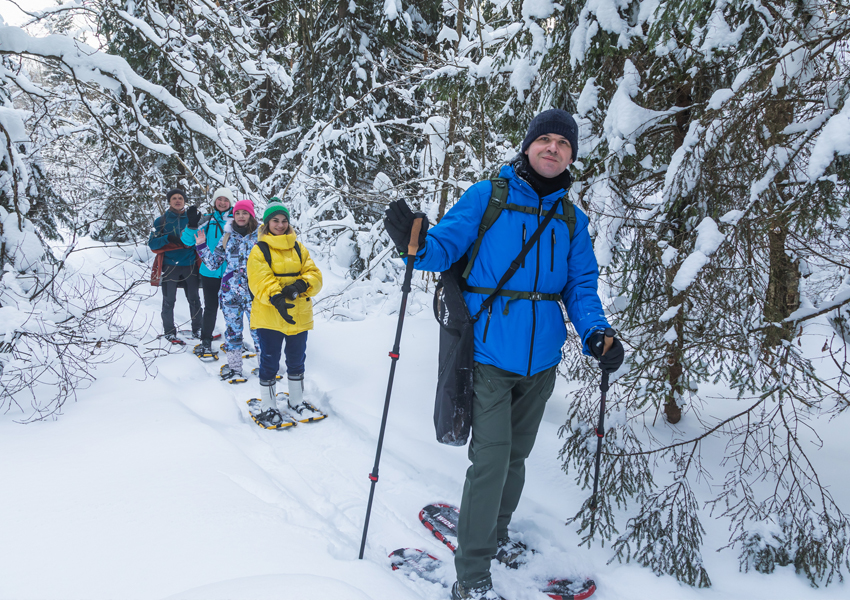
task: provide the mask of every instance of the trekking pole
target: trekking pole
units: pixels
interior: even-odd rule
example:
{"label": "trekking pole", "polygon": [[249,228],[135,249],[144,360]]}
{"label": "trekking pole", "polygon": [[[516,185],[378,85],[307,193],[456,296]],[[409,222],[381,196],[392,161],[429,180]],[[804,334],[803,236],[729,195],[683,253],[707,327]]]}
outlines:
{"label": "trekking pole", "polygon": [[402,288],[402,297],[394,345],[389,355],[391,359],[391,365],[382,419],[378,440],[375,461],[372,471],[369,475],[371,484],[359,555],[359,559],[363,558],[372,505],[376,484],[378,480],[379,465],[387,419],[396,365],[399,357],[400,342],[408,294],[411,289],[411,283],[415,258],[418,251],[418,245],[419,235],[422,223],[422,217],[416,217],[413,222],[407,256],[408,256]]}
{"label": "trekking pole", "polygon": [[[590,503],[591,517],[590,536],[592,539],[595,529],[595,520],[597,505],[597,496],[600,468],[600,463],[602,447],[604,435],[604,427],[605,405],[607,392],[609,388],[609,374],[606,370],[602,370],[602,378],[600,386],[601,394],[600,412],[597,428],[596,426],[597,443],[593,492]],[[605,339],[604,341],[603,354],[612,346],[615,332],[612,328],[607,328],[604,333]]]}

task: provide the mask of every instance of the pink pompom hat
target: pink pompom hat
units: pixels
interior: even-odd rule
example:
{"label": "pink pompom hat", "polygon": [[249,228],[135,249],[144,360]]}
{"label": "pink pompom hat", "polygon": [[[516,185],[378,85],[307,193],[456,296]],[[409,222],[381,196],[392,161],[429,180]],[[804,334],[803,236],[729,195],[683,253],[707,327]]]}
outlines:
{"label": "pink pompom hat", "polygon": [[252,201],[248,199],[244,199],[237,202],[233,208],[234,213],[239,210],[243,210],[248,211],[250,215],[256,219],[255,209]]}

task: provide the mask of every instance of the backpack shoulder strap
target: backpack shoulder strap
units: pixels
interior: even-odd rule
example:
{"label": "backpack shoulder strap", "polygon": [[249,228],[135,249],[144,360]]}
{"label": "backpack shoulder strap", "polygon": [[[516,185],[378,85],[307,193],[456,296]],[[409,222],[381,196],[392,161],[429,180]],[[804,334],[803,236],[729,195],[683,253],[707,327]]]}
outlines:
{"label": "backpack shoulder strap", "polygon": [[258,241],[256,245],[259,247],[265,259],[269,266],[273,271],[270,249],[267,243],[263,241]]}
{"label": "backpack shoulder strap", "polygon": [[[275,273],[272,265],[272,261],[270,249],[268,243],[264,241],[258,241],[256,244],[260,249],[265,259],[273,273],[276,277],[295,277],[300,275],[300,271],[296,273]],[[294,247],[300,261],[301,261],[302,257],[301,251],[297,240]]]}
{"label": "backpack shoulder strap", "polygon": [[295,240],[294,247],[294,248],[299,259],[299,262],[303,264],[302,252],[301,251],[300,244],[296,241]]}
{"label": "backpack shoulder strap", "polygon": [[573,241],[577,220],[574,204],[568,199],[568,194],[565,194],[562,198],[562,211],[569,230],[569,237],[571,243]]}
{"label": "backpack shoulder strap", "polygon": [[463,279],[467,279],[471,271],[485,233],[496,221],[505,207],[509,188],[507,179],[503,178],[495,178],[490,180],[492,185],[492,189],[491,196],[479,226],[478,236],[473,247],[472,253],[462,275]]}

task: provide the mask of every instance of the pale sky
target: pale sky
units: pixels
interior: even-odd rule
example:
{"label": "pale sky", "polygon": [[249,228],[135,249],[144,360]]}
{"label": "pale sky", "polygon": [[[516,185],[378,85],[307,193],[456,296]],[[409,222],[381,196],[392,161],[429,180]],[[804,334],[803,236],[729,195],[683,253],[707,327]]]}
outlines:
{"label": "pale sky", "polygon": [[[7,25],[18,26],[24,23],[28,17],[17,8],[13,3],[8,0],[0,0],[0,14]],[[35,11],[56,4],[55,0],[16,0],[17,4],[26,9]]]}

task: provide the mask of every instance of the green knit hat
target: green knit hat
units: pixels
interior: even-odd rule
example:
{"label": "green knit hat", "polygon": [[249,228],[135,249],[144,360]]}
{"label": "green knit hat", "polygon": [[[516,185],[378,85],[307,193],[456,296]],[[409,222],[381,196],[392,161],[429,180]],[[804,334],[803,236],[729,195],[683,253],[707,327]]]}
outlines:
{"label": "green knit hat", "polygon": [[290,212],[282,203],[278,197],[272,197],[263,214],[263,223],[268,224],[272,217],[280,213],[285,214],[287,221],[291,221]]}

